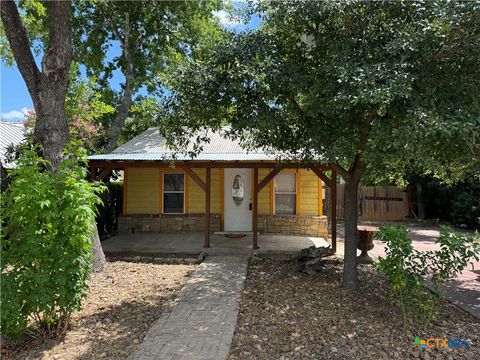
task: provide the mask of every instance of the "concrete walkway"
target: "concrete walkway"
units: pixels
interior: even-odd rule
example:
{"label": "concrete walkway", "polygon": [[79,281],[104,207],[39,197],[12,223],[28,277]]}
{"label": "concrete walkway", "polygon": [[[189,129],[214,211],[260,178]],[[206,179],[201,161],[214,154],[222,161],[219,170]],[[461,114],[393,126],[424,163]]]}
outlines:
{"label": "concrete walkway", "polygon": [[164,360],[179,359],[193,359],[197,360],[210,359],[226,359],[229,353],[230,347],[236,324],[240,298],[243,290],[247,269],[248,257],[218,256],[210,256],[199,266],[178,297],[174,306],[154,323],[139,348],[129,359],[136,360],[147,360],[160,359]]}
{"label": "concrete walkway", "polygon": [[[457,277],[446,284],[441,290],[444,296],[451,302],[480,319],[480,262],[475,261]],[[438,245],[434,243],[440,232],[440,227],[430,226],[412,225],[409,226],[412,243],[415,249],[421,251],[434,250],[438,249]],[[377,258],[385,255],[385,246],[381,241],[374,240],[374,248],[369,253],[372,258]],[[338,252],[340,256],[343,256],[343,248],[344,230],[343,226],[339,226],[337,230],[339,237]],[[373,226],[370,222],[368,225]]]}

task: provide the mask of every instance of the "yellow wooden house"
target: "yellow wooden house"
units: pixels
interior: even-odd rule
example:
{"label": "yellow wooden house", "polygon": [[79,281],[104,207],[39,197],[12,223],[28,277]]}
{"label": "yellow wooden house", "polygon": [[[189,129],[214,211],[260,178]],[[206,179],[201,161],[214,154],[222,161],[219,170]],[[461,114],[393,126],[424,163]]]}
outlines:
{"label": "yellow wooden house", "polygon": [[[293,234],[323,237],[328,240],[327,211],[331,216],[331,221],[335,224],[335,207],[324,209],[325,187],[336,187],[336,174],[328,165],[320,163],[298,164],[280,158],[277,154],[260,149],[253,151],[244,149],[240,143],[226,136],[224,131],[207,131],[206,136],[210,141],[202,143],[202,151],[193,158],[190,154],[192,144],[186,149],[179,150],[169,148],[157,128],[150,128],[109,154],[89,156],[93,179],[101,180],[113,170],[124,170],[123,213],[118,219],[119,233],[140,232],[205,231],[205,247],[209,247],[210,232],[238,233],[253,232],[253,248],[257,248],[257,233]],[[335,226],[332,226],[332,247],[335,248]],[[335,200],[328,203],[335,204]]]}

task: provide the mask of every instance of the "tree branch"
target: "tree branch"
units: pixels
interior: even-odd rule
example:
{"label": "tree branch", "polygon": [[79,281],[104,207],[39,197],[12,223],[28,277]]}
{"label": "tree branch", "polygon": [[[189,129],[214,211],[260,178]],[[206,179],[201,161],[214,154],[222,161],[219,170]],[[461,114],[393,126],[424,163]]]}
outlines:
{"label": "tree branch", "polygon": [[348,178],[350,175],[348,171],[341,166],[336,162],[330,164],[332,168],[344,178],[344,180]]}
{"label": "tree branch", "polygon": [[128,52],[129,55],[129,47],[130,29],[129,16],[128,12],[125,16],[125,30],[124,47],[124,51]]}
{"label": "tree branch", "polygon": [[[108,151],[113,151],[117,144],[124,123],[131,105],[134,87],[134,66],[132,57],[131,57],[129,44],[130,30],[129,17],[127,13],[125,21],[125,38],[121,41],[122,45],[123,54],[126,63],[125,72],[125,85],[123,91],[122,101],[118,108],[109,133],[109,137],[106,149]],[[119,35],[118,32],[114,30]]]}
{"label": "tree branch", "polygon": [[1,13],[1,17],[8,40],[17,65],[31,95],[34,99],[37,95],[39,82],[41,74],[36,64],[30,48],[30,44],[25,27],[24,27],[14,0],[2,0],[0,9]]}
{"label": "tree branch", "polygon": [[339,162],[334,162],[330,164],[333,169],[337,171],[344,179],[345,180],[354,178],[359,176],[362,172],[364,164],[363,159],[362,153],[358,153],[355,157],[353,161],[350,165],[348,169],[348,170],[337,163]]}
{"label": "tree branch", "polygon": [[121,47],[123,48],[124,42],[124,38],[123,40],[120,34],[117,29],[110,20],[107,19],[107,21],[110,25],[115,38],[121,43]]}
{"label": "tree branch", "polygon": [[148,37],[146,33],[145,34],[139,35],[136,41],[137,45],[138,46],[140,47],[146,39],[148,39],[149,35]]}
{"label": "tree branch", "polygon": [[301,119],[305,122],[306,120],[306,115],[304,110],[297,101],[294,96],[291,96],[289,99],[292,105],[294,110]]}
{"label": "tree branch", "polygon": [[363,156],[361,153],[357,153],[353,162],[351,165],[349,173],[350,172],[352,175],[352,177],[355,182],[360,181],[364,168],[364,163]]}
{"label": "tree branch", "polygon": [[119,41],[122,48],[123,50],[124,44],[124,39],[123,39],[114,23],[108,16],[107,14],[106,14],[102,11],[99,12],[102,14],[106,21],[110,26],[113,33],[115,39]]}

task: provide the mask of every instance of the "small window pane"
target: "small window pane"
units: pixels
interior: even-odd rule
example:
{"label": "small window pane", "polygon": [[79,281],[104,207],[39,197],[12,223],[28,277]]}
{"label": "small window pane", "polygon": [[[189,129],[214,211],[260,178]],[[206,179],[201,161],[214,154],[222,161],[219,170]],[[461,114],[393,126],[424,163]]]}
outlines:
{"label": "small window pane", "polygon": [[184,191],[184,174],[165,174],[164,177],[164,191]]}
{"label": "small window pane", "polygon": [[276,188],[275,187],[276,192],[296,192],[296,174],[280,174],[276,176],[275,180]]}
{"label": "small window pane", "polygon": [[184,212],[183,208],[184,202],[184,194],[182,193],[164,193],[164,213],[177,213],[179,214]]}
{"label": "small window pane", "polygon": [[296,194],[276,194],[275,197],[275,214],[282,215],[295,215],[296,211]]}

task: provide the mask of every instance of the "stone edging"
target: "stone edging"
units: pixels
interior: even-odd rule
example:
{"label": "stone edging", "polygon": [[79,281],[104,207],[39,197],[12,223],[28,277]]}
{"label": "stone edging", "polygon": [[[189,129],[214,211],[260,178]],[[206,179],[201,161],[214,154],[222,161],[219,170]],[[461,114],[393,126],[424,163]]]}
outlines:
{"label": "stone edging", "polygon": [[142,263],[167,264],[177,264],[190,265],[199,264],[203,262],[207,256],[206,252],[201,252],[197,258],[191,257],[176,257],[154,256],[144,256],[146,255],[138,256],[124,256],[118,255],[108,256],[108,261],[120,261]]}

